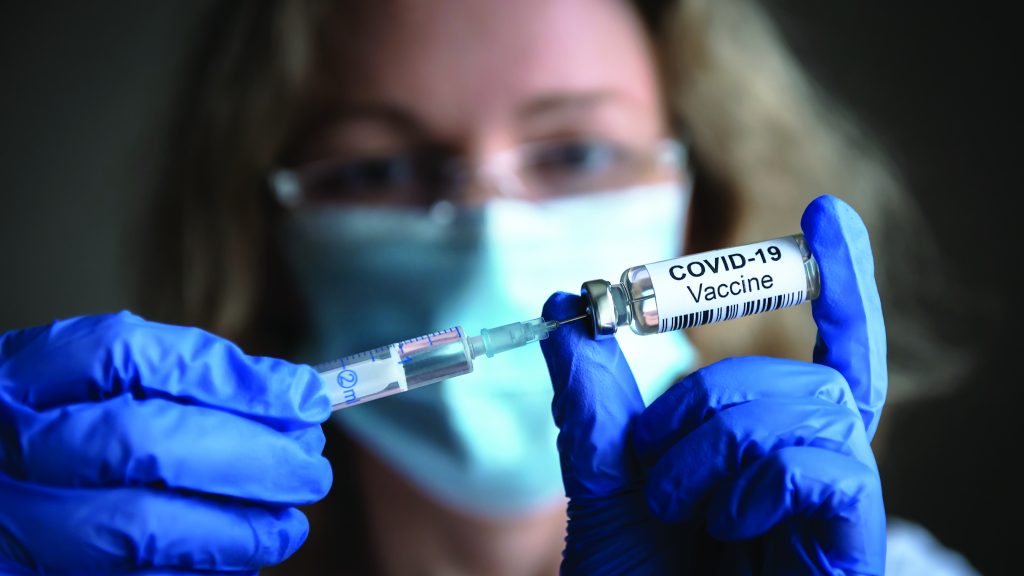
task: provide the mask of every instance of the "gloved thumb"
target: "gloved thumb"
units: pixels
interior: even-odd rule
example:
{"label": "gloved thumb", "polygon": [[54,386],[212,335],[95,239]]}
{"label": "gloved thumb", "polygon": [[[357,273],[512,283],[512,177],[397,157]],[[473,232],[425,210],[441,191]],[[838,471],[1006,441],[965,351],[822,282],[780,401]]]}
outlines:
{"label": "gloved thumb", "polygon": [[[591,336],[589,326],[584,322],[573,322],[560,327],[540,344],[552,379],[554,394],[552,409],[555,423],[559,430],[557,442],[566,494],[570,499],[601,498],[621,493],[635,483],[637,469],[629,448],[632,423],[645,407],[633,375],[615,339],[597,341]],[[544,305],[543,317],[548,320],[558,320],[582,314],[586,306],[579,296],[560,292],[551,296]]]}
{"label": "gloved thumb", "polygon": [[804,212],[801,225],[821,271],[821,294],[812,304],[812,313],[818,328],[818,337],[814,352],[814,362],[836,369],[847,380],[855,398],[869,438],[874,435],[887,393],[886,334],[879,294],[874,277],[874,266],[868,232],[864,223],[852,207],[835,197],[824,195],[813,200]]}

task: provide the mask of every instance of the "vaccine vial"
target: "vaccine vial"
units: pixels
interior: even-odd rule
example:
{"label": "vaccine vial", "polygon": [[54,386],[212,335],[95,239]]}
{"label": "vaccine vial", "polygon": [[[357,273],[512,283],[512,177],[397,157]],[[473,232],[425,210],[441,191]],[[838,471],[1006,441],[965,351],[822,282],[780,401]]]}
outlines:
{"label": "vaccine vial", "polygon": [[819,269],[803,235],[796,234],[732,248],[715,250],[629,268],[622,273],[618,285],[599,279],[583,283],[581,290],[592,318],[595,338],[611,337],[621,326],[628,326],[637,334],[646,335],[684,329],[797,305],[818,297],[820,290]]}

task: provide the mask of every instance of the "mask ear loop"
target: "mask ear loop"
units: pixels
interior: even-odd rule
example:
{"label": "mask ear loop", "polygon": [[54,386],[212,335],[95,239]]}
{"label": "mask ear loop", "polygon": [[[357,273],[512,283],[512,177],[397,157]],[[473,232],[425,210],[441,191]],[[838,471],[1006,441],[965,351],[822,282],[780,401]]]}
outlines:
{"label": "mask ear loop", "polygon": [[689,151],[691,147],[692,139],[691,133],[683,121],[677,113],[670,113],[669,125],[671,135],[667,137],[662,142],[669,143],[675,148],[670,152],[675,155],[672,160],[681,172],[689,178],[690,174]]}
{"label": "mask ear loop", "polygon": [[690,149],[691,137],[689,132],[682,124],[681,120],[675,119],[672,123],[674,136],[664,140],[666,149],[663,153],[664,158],[672,162],[679,175],[681,185],[685,191],[683,200],[685,219],[682,224],[679,253],[685,255],[687,245],[689,245],[690,223],[694,193],[694,185],[695,181],[690,159]]}
{"label": "mask ear loop", "polygon": [[267,179],[267,183],[277,202],[286,208],[294,208],[300,203],[302,194],[300,179],[294,171],[282,168],[272,171]]}

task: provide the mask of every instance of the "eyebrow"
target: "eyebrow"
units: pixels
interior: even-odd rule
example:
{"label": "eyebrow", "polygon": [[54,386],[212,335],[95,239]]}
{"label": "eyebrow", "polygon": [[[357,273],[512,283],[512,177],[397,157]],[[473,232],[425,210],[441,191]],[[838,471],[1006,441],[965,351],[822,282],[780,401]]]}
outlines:
{"label": "eyebrow", "polygon": [[[610,90],[587,91],[545,94],[531,99],[517,107],[514,114],[521,121],[535,121],[553,117],[569,116],[590,111],[612,101],[620,101],[632,104],[632,99],[618,91]],[[371,121],[378,122],[412,139],[423,139],[430,133],[427,127],[418,117],[401,106],[387,103],[363,103],[347,105],[331,110],[326,121],[320,120],[317,123],[321,128],[353,121]]]}
{"label": "eyebrow", "polygon": [[357,105],[351,105],[332,111],[327,121],[321,123],[326,126],[341,124],[347,122],[365,120],[379,122],[408,136],[415,137],[422,137],[427,131],[422,122],[414,115],[398,106],[389,104],[361,104]]}
{"label": "eyebrow", "polygon": [[551,115],[559,115],[576,113],[589,110],[604,104],[609,101],[629,101],[629,99],[619,92],[609,90],[600,91],[544,95],[532,99],[518,107],[515,115],[521,119],[531,119]]}

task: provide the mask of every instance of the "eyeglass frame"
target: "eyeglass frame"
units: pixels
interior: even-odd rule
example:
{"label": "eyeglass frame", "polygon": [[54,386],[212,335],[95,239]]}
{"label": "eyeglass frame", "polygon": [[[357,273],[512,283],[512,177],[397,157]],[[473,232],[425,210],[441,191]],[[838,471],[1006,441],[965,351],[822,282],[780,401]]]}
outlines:
{"label": "eyeglass frame", "polygon": [[[475,162],[456,156],[445,159],[448,167],[458,169],[468,179],[483,174],[495,184],[495,188],[500,196],[511,198],[524,198],[528,196],[526,187],[518,173],[526,151],[549,142],[530,142],[492,153],[487,158]],[[325,160],[293,168],[275,168],[268,174],[267,183],[277,202],[286,209],[294,209],[303,204],[302,173],[341,163],[335,160]],[[688,167],[688,148],[683,139],[676,137],[668,137],[658,140],[652,147],[652,165],[667,166],[680,172]],[[446,198],[436,198],[433,203],[451,201]]]}

